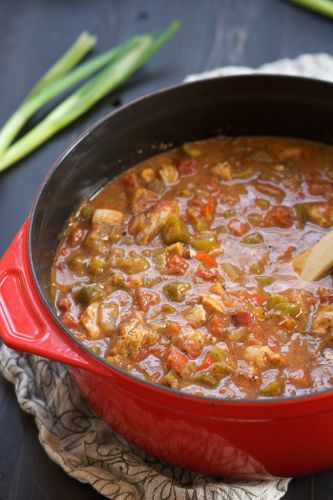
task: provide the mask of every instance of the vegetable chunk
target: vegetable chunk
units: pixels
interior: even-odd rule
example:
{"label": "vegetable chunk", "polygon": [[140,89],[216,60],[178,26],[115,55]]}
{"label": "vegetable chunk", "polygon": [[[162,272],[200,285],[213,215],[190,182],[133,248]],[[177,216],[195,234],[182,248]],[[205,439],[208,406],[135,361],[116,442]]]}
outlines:
{"label": "vegetable chunk", "polygon": [[174,201],[165,200],[158,203],[154,208],[147,212],[136,216],[132,219],[129,225],[129,233],[135,236],[136,243],[140,245],[145,245],[151,241],[160,231],[171,215],[178,215],[179,211],[178,203]]}
{"label": "vegetable chunk", "polygon": [[[333,388],[333,275],[329,270],[311,282],[298,274],[307,253],[333,227],[333,147],[279,138],[217,137],[170,150],[168,144],[159,144],[157,157],[152,156],[113,180],[91,200],[83,201],[69,220],[59,246],[52,272],[52,291],[56,313],[78,339],[112,364],[142,379],[195,395],[216,398],[249,399],[308,394],[314,391]],[[301,151],[282,160],[286,150],[295,148]]]}
{"label": "vegetable chunk", "polygon": [[106,209],[96,209],[93,214],[92,221],[93,223],[100,224],[107,224],[109,225],[120,224],[122,223],[124,219],[124,215],[120,212],[116,210]]}

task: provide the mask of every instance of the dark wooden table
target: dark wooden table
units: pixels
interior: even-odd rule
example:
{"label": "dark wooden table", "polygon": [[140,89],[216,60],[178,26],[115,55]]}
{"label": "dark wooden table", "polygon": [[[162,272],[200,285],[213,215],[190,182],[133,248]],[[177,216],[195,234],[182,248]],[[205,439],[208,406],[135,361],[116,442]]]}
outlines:
{"label": "dark wooden table", "polygon": [[[137,33],[163,28],[173,19],[178,18],[182,24],[181,31],[174,40],[149,62],[146,66],[115,94],[107,98],[76,124],[66,130],[20,164],[0,176],[0,256],[4,251],[27,215],[35,192],[51,162],[81,131],[114,106],[181,80],[188,74],[230,64],[255,66],[283,57],[293,57],[305,52],[333,52],[333,22],[289,4],[286,0],[27,0],[0,0],[0,125],[15,108],[35,81],[73,41],[82,30],[86,29],[98,35],[98,50],[103,50]],[[38,441],[36,428],[33,419],[22,412],[17,405],[12,386],[0,377],[0,500],[42,500],[77,499],[84,500],[102,498],[94,490],[71,479],[57,466],[47,458]],[[333,499],[333,470],[317,474],[293,480],[285,500]]]}

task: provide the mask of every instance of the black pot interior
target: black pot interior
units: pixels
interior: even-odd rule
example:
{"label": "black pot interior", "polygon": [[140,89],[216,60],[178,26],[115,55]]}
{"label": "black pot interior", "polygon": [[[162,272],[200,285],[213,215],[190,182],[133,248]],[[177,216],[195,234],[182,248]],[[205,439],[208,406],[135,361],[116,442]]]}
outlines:
{"label": "black pot interior", "polygon": [[300,138],[333,144],[333,84],[302,78],[252,75],[222,78],[182,85],[152,95],[135,102],[108,116],[82,138],[60,160],[43,185],[33,208],[29,240],[31,261],[34,274],[44,299],[49,299],[50,285],[50,271],[59,236],[67,219],[77,204],[97,191],[101,186],[124,170],[147,157],[155,155],[161,143],[170,147],[176,146],[185,141],[202,139],[219,134],[280,136]]}

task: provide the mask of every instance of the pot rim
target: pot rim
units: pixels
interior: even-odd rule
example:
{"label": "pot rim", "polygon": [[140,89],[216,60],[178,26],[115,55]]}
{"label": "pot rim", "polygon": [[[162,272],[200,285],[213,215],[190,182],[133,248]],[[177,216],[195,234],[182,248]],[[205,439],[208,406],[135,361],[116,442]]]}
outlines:
{"label": "pot rim", "polygon": [[170,396],[174,396],[207,404],[235,406],[275,406],[295,404],[307,401],[333,397],[333,388],[307,394],[295,396],[280,396],[263,399],[235,399],[219,397],[201,396],[180,391],[148,381],[109,363],[103,358],[99,356],[78,340],[75,336],[60,320],[46,296],[42,286],[38,279],[33,262],[33,251],[32,230],[39,201],[46,185],[53,174],[63,164],[63,160],[83,141],[97,128],[114,116],[140,103],[162,94],[175,91],[181,88],[186,88],[198,86],[212,82],[229,80],[276,80],[302,83],[306,82],[325,87],[329,87],[333,90],[333,83],[323,80],[308,77],[289,75],[251,74],[244,74],[201,79],[168,86],[135,99],[104,115],[86,129],[53,161],[36,193],[32,203],[28,225],[28,235],[27,242],[29,267],[39,296],[46,309],[52,318],[56,322],[62,333],[66,334],[74,343],[96,362],[101,363],[109,370],[126,377],[130,380],[140,383],[148,389],[159,390]]}

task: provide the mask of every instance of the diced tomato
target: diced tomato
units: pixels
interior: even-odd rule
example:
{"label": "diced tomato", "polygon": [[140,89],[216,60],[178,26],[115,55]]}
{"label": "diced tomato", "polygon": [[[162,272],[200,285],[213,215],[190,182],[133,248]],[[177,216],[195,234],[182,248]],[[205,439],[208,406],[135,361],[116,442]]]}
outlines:
{"label": "diced tomato", "polygon": [[169,355],[166,361],[166,365],[170,368],[172,369],[182,377],[186,374],[186,370],[188,366],[189,360],[187,356],[181,351],[176,347],[172,345],[170,351]]}
{"label": "diced tomato", "polygon": [[281,202],[284,198],[284,194],[282,190],[269,184],[265,184],[257,183],[255,187],[258,192],[259,190],[259,192],[275,198],[279,201]]}
{"label": "diced tomato", "polygon": [[161,375],[161,373],[159,372],[154,372],[154,373],[150,375],[150,380],[155,383],[160,379]]}
{"label": "diced tomato", "polygon": [[182,157],[179,162],[178,168],[179,170],[180,175],[193,175],[197,168],[197,162],[193,158],[183,157]]}
{"label": "diced tomato", "polygon": [[189,265],[185,259],[175,254],[173,255],[168,256],[165,267],[165,271],[167,274],[176,275],[184,275]]}
{"label": "diced tomato", "polygon": [[267,296],[263,295],[261,295],[256,293],[251,297],[260,305],[262,305],[266,303],[267,301]]}
{"label": "diced tomato", "polygon": [[250,297],[249,293],[245,290],[236,290],[234,291],[229,291],[229,295],[233,298],[235,298],[235,299],[238,304],[243,303],[241,304],[246,304],[249,302],[250,298]]}
{"label": "diced tomato", "polygon": [[227,315],[222,316],[214,314],[211,318],[209,322],[209,329],[212,335],[217,338],[222,338],[227,329],[230,325],[230,321]]}
{"label": "diced tomato", "polygon": [[149,348],[149,354],[151,354],[155,356],[160,359],[164,358],[164,357],[166,353],[166,347],[161,345],[154,345]]}
{"label": "diced tomato", "polygon": [[198,209],[199,208],[192,207],[188,207],[186,211],[187,218],[189,222],[193,224],[197,222],[200,218],[200,213]]}
{"label": "diced tomato", "polygon": [[326,303],[333,303],[333,291],[324,291],[320,296],[320,301]]}
{"label": "diced tomato", "polygon": [[198,261],[199,260],[209,267],[217,267],[217,263],[213,256],[211,256],[208,252],[202,251],[198,251],[195,257]]}
{"label": "diced tomato", "polygon": [[268,227],[273,227],[288,228],[292,226],[294,217],[293,211],[290,207],[282,206],[275,206],[267,213],[265,218],[263,222],[263,226]]}
{"label": "diced tomato", "polygon": [[248,336],[247,343],[250,347],[251,344],[252,346],[256,345],[260,345],[261,343],[262,342],[258,339],[252,334],[251,334]]}
{"label": "diced tomato", "polygon": [[207,269],[200,265],[197,269],[195,275],[196,273],[196,276],[204,280],[205,281],[212,281],[216,279],[217,275],[216,270],[211,270]]}
{"label": "diced tomato", "polygon": [[201,206],[201,215],[206,219],[211,219],[213,218],[215,214],[216,208],[217,203],[215,198],[211,197],[209,197],[205,203]]}
{"label": "diced tomato", "polygon": [[125,176],[123,181],[125,186],[129,191],[133,191],[139,187],[139,183],[137,175],[133,173],[130,173]]}
{"label": "diced tomato", "polygon": [[248,223],[245,223],[237,219],[232,219],[234,220],[231,220],[227,227],[234,235],[239,237],[244,235],[245,234],[249,231],[250,227]]}
{"label": "diced tomato", "polygon": [[134,355],[134,358],[133,358],[136,362],[140,362],[144,360],[148,357],[149,353],[149,350],[147,346],[146,346],[139,348]]}
{"label": "diced tomato", "polygon": [[333,186],[331,183],[325,182],[311,182],[313,183],[309,183],[309,185],[308,190],[310,194],[317,196],[323,196],[327,197],[333,193]]}
{"label": "diced tomato", "polygon": [[76,328],[79,324],[78,320],[74,319],[70,313],[68,312],[64,312],[60,317],[60,319],[65,326],[71,329],[72,328]]}
{"label": "diced tomato", "polygon": [[298,387],[308,386],[311,380],[310,379],[309,374],[308,374],[301,368],[299,369],[294,371],[289,374],[289,378],[291,383]]}
{"label": "diced tomato", "polygon": [[297,193],[296,194],[296,199],[299,200],[303,200],[305,197],[305,193],[301,191]]}
{"label": "diced tomato", "polygon": [[284,252],[283,254],[283,258],[287,259],[291,258],[293,254],[297,248],[298,247],[293,246],[289,246]]}
{"label": "diced tomato", "polygon": [[205,356],[205,357],[201,363],[201,364],[197,366],[197,371],[205,370],[205,369],[209,368],[214,361],[214,360],[213,356],[212,358],[209,354]]}
{"label": "diced tomato", "polygon": [[142,310],[147,311],[150,307],[159,303],[160,301],[158,294],[152,292],[141,288],[137,288],[135,294],[135,302],[139,307]]}
{"label": "diced tomato", "polygon": [[63,311],[68,311],[71,307],[71,303],[68,297],[63,297],[59,299],[57,303],[58,308],[62,310]]}
{"label": "diced tomato", "polygon": [[295,318],[289,317],[284,317],[278,324],[278,326],[288,331],[293,330],[297,325],[297,321]]}
{"label": "diced tomato", "polygon": [[239,310],[241,311],[236,311],[232,314],[232,318],[236,326],[249,326],[252,320],[252,314],[250,313],[251,312]]}
{"label": "diced tomato", "polygon": [[169,322],[167,328],[167,333],[171,335],[172,335],[180,333],[181,329],[180,325],[174,322]]}

